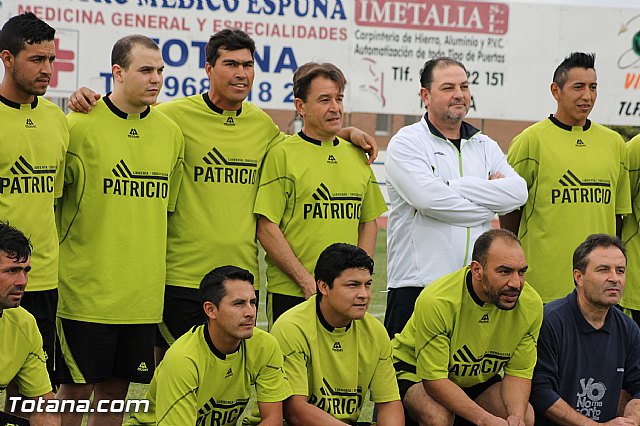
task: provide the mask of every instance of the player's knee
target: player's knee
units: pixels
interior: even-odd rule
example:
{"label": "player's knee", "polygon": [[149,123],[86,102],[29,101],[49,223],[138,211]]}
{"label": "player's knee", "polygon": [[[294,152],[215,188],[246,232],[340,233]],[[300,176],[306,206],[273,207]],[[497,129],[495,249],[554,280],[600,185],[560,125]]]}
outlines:
{"label": "player's knee", "polygon": [[426,392],[421,384],[416,384],[408,390],[402,402],[405,407],[408,414],[414,422],[416,422],[421,426],[449,426],[453,424],[454,417],[453,413],[430,397]]}
{"label": "player's knee", "polygon": [[56,394],[57,399],[61,399],[86,400],[90,397],[94,389],[94,385],[90,384],[61,384],[57,393]]}

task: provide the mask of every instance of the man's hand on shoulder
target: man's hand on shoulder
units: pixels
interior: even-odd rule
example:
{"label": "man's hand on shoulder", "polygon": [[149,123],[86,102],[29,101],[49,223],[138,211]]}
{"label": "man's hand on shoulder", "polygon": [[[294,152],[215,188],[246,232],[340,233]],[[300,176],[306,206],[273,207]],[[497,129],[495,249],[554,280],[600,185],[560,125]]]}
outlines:
{"label": "man's hand on shoulder", "polygon": [[83,113],[87,113],[91,111],[93,107],[97,104],[97,101],[101,98],[101,94],[97,93],[86,87],[81,87],[72,93],[69,99],[68,105],[69,109],[75,112]]}
{"label": "man's hand on shoulder", "polygon": [[378,153],[378,147],[375,138],[355,127],[345,127],[337,135],[349,141],[364,150],[368,155],[368,164],[372,164],[377,157]]}
{"label": "man's hand on shoulder", "polygon": [[502,173],[498,172],[496,172],[496,173],[489,176],[489,180],[493,180],[505,178],[505,177]]}

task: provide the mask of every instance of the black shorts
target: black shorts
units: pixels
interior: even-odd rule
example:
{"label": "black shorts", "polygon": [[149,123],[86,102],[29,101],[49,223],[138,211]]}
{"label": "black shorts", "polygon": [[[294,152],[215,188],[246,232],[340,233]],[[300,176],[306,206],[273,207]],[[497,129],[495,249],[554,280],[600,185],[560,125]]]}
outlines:
{"label": "black shorts", "polygon": [[401,288],[391,288],[387,294],[387,302],[384,320],[384,325],[387,330],[390,339],[394,338],[395,334],[400,333],[413,313],[415,302],[424,287],[405,287]]}
{"label": "black shorts", "polygon": [[83,384],[93,384],[103,382],[112,377],[120,378],[131,382],[150,383],[154,370],[154,345],[156,324],[106,324],[86,322],[67,319],[57,318],[58,340],[56,362],[56,378],[60,384],[72,383]]}
{"label": "black shorts", "polygon": [[[205,323],[207,319],[199,299],[199,289],[168,285],[165,288],[163,315],[163,322],[157,325],[155,346],[162,348],[169,348],[178,338],[184,334],[194,326]],[[259,291],[255,289],[256,297],[256,310],[258,307]]]}
{"label": "black shorts", "polygon": [[269,325],[269,329],[282,314],[293,307],[298,305],[306,300],[304,297],[293,296],[267,292],[267,316]]}
{"label": "black shorts", "polygon": [[50,290],[25,292],[22,298],[20,305],[35,317],[38,328],[42,336],[47,369],[50,378],[53,378],[56,338],[56,315],[58,299],[58,289],[52,289]]}

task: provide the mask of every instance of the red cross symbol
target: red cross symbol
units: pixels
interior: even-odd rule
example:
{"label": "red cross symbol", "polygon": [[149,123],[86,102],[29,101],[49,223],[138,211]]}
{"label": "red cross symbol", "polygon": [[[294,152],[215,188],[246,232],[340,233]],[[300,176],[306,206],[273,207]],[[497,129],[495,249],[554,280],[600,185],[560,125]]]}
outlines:
{"label": "red cross symbol", "polygon": [[56,57],[53,71],[50,82],[50,87],[56,88],[58,84],[58,73],[63,72],[69,72],[74,71],[75,67],[73,62],[75,58],[75,52],[71,50],[67,50],[59,48],[59,39],[56,38],[54,41],[55,47],[55,53]]}

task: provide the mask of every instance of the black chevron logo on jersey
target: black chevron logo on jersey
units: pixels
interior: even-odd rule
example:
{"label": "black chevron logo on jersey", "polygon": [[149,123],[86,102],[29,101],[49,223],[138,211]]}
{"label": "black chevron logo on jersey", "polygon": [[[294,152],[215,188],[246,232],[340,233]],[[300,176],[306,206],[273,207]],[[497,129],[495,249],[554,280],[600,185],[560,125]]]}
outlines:
{"label": "black chevron logo on jersey", "polygon": [[502,355],[487,353],[479,357],[475,356],[472,352],[467,345],[463,345],[461,348],[456,351],[453,357],[454,361],[458,362],[471,363],[477,363],[481,361],[486,358],[490,359],[501,360],[505,361],[510,359],[510,355]]}
{"label": "black chevron logo on jersey", "polygon": [[202,158],[204,162],[210,165],[216,164],[217,165],[233,166],[248,167],[257,167],[257,162],[240,161],[235,159],[229,160],[215,147]]}
{"label": "black chevron logo on jersey", "polygon": [[567,171],[562,177],[559,181],[560,184],[564,186],[573,186],[594,187],[609,187],[611,186],[610,182],[584,182],[579,179],[571,170],[567,170]]}
{"label": "black chevron logo on jersey", "polygon": [[138,138],[140,137],[136,129],[132,127],[128,135],[129,138]]}
{"label": "black chevron logo on jersey", "polygon": [[226,373],[225,378],[225,379],[233,376],[233,372],[231,366]]}
{"label": "black chevron logo on jersey", "polygon": [[489,323],[489,316],[486,312],[479,321],[479,323]]}
{"label": "black chevron logo on jersey", "polygon": [[163,175],[154,174],[132,173],[124,160],[120,160],[120,162],[112,169],[112,173],[119,178],[134,179],[156,180],[160,180],[167,181],[169,176]]}
{"label": "black chevron logo on jersey", "polygon": [[36,128],[36,126],[33,121],[29,118],[27,118],[25,124],[25,128]]}
{"label": "black chevron logo on jersey", "polygon": [[12,173],[16,175],[25,174],[56,174],[56,166],[41,166],[35,167],[30,164],[23,156],[19,156],[18,160],[14,164],[10,169]]}
{"label": "black chevron logo on jersey", "polygon": [[331,191],[328,188],[324,183],[321,183],[314,193],[313,198],[317,201],[325,200],[326,201],[362,201],[362,197],[360,196],[332,195]]}
{"label": "black chevron logo on jersey", "polygon": [[333,345],[332,350],[335,352],[342,352],[343,350],[341,345],[340,342],[335,342]]}
{"label": "black chevron logo on jersey", "polygon": [[229,126],[235,126],[235,123],[233,117],[229,116],[228,118],[227,116],[226,123],[225,121],[224,125]]}
{"label": "black chevron logo on jersey", "polygon": [[583,139],[577,139],[575,146],[581,147],[585,147],[587,145],[581,140]]}

